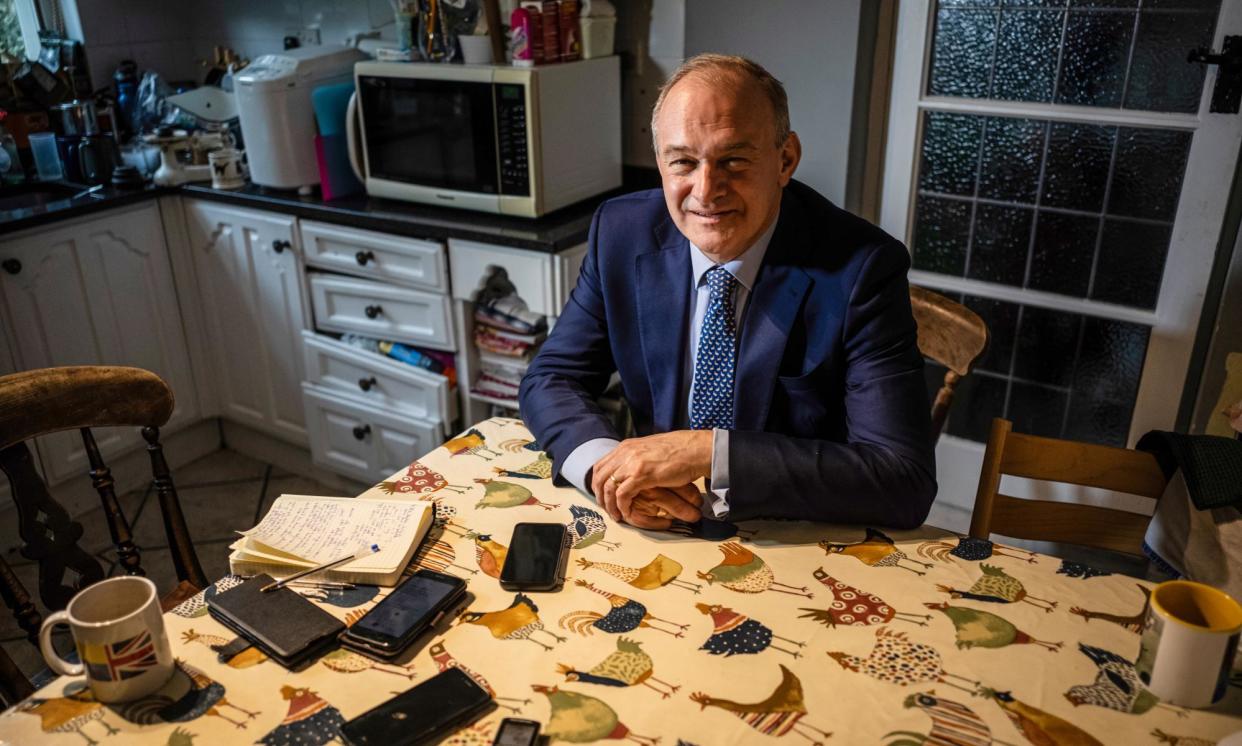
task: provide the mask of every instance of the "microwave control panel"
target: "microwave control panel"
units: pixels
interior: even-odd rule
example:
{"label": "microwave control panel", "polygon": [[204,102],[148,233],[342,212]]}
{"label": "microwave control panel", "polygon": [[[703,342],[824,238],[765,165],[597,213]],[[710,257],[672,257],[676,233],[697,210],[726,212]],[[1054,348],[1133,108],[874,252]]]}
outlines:
{"label": "microwave control panel", "polygon": [[516,196],[530,196],[527,131],[526,91],[524,86],[515,84],[498,84],[494,86],[497,123],[501,194]]}

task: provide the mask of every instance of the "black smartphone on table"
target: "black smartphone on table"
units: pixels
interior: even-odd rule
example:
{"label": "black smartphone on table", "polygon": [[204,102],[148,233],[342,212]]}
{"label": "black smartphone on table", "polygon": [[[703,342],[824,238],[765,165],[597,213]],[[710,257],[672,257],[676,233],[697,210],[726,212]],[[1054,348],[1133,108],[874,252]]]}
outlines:
{"label": "black smartphone on table", "polygon": [[351,746],[412,746],[433,743],[444,736],[467,725],[493,708],[496,704],[488,692],[458,668],[450,668],[439,674],[345,723],[339,730],[343,740]]}
{"label": "black smartphone on table", "polygon": [[499,580],[501,588],[508,590],[552,590],[563,584],[568,553],[568,539],[565,525],[558,523],[518,523],[514,527],[510,544]]}
{"label": "black smartphone on table", "polygon": [[491,746],[537,746],[540,742],[539,734],[540,730],[540,723],[530,720],[510,717],[503,719],[493,741]]}
{"label": "black smartphone on table", "polygon": [[367,655],[388,659],[398,656],[422,633],[433,626],[465,597],[466,583],[458,577],[421,568],[341,634],[340,640],[343,645]]}

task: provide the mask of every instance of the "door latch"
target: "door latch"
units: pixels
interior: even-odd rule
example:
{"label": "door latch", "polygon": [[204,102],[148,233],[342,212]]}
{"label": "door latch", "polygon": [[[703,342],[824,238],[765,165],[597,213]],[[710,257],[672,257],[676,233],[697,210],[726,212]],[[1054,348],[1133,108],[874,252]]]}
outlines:
{"label": "door latch", "polygon": [[1210,113],[1238,113],[1242,97],[1242,35],[1225,36],[1221,51],[1216,53],[1204,48],[1192,49],[1188,56],[1188,62],[1219,66],[1210,106]]}

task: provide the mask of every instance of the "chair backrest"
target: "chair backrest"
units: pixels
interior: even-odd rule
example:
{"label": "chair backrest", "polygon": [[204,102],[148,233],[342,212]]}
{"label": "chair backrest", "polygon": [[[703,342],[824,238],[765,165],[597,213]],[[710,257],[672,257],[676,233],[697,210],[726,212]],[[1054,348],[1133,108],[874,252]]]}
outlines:
{"label": "chair backrest", "polygon": [[1150,520],[1149,515],[1085,504],[1017,498],[999,493],[1002,475],[1078,485],[1158,499],[1165,489],[1167,480],[1153,454],[1141,451],[1014,433],[1010,421],[996,417],[993,422],[984,457],[969,533],[972,537],[986,539],[993,533],[1018,538],[1090,546],[1142,557],[1142,542]]}
{"label": "chair backrest", "polygon": [[922,354],[947,368],[942,385],[933,403],[931,413],[933,432],[938,436],[943,430],[956,387],[962,377],[968,375],[986,348],[989,340],[989,331],[982,318],[965,306],[939,294],[917,286],[910,286],[910,300],[918,331],[918,347]]}
{"label": "chair backrest", "polygon": [[[35,468],[26,440],[54,432],[79,429],[90,465],[89,475],[99,496],[121,569],[130,575],[145,575],[130,527],[120,508],[109,467],[103,461],[90,427],[139,426],[151,461],[153,479],[178,580],[203,589],[208,582],[199,564],[159,440],[159,429],[173,412],[173,394],[164,381],[151,372],[136,368],[112,366],[76,366],[27,371],[0,377],[0,468],[8,477],[17,511],[22,556],[39,563],[39,597],[49,610],[63,609],[78,590],[103,578],[103,569],[98,560],[78,543],[84,534],[83,525],[71,519],[65,508],[51,496]],[[32,642],[36,641],[41,619],[26,590],[6,565],[0,564],[0,595]]]}

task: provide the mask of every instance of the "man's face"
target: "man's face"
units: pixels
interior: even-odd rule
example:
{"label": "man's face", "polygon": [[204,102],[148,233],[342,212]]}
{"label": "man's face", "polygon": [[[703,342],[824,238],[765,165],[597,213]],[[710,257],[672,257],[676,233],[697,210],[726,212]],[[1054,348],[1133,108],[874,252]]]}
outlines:
{"label": "man's face", "polygon": [[778,214],[782,188],[789,182],[800,157],[800,143],[793,133],[781,147],[775,146],[776,130],[773,109],[754,81],[740,79],[715,86],[700,77],[692,75],[678,82],[667,96],[656,121],[658,162],[667,207],[677,227],[691,242],[718,263],[729,261],[748,249]]}

